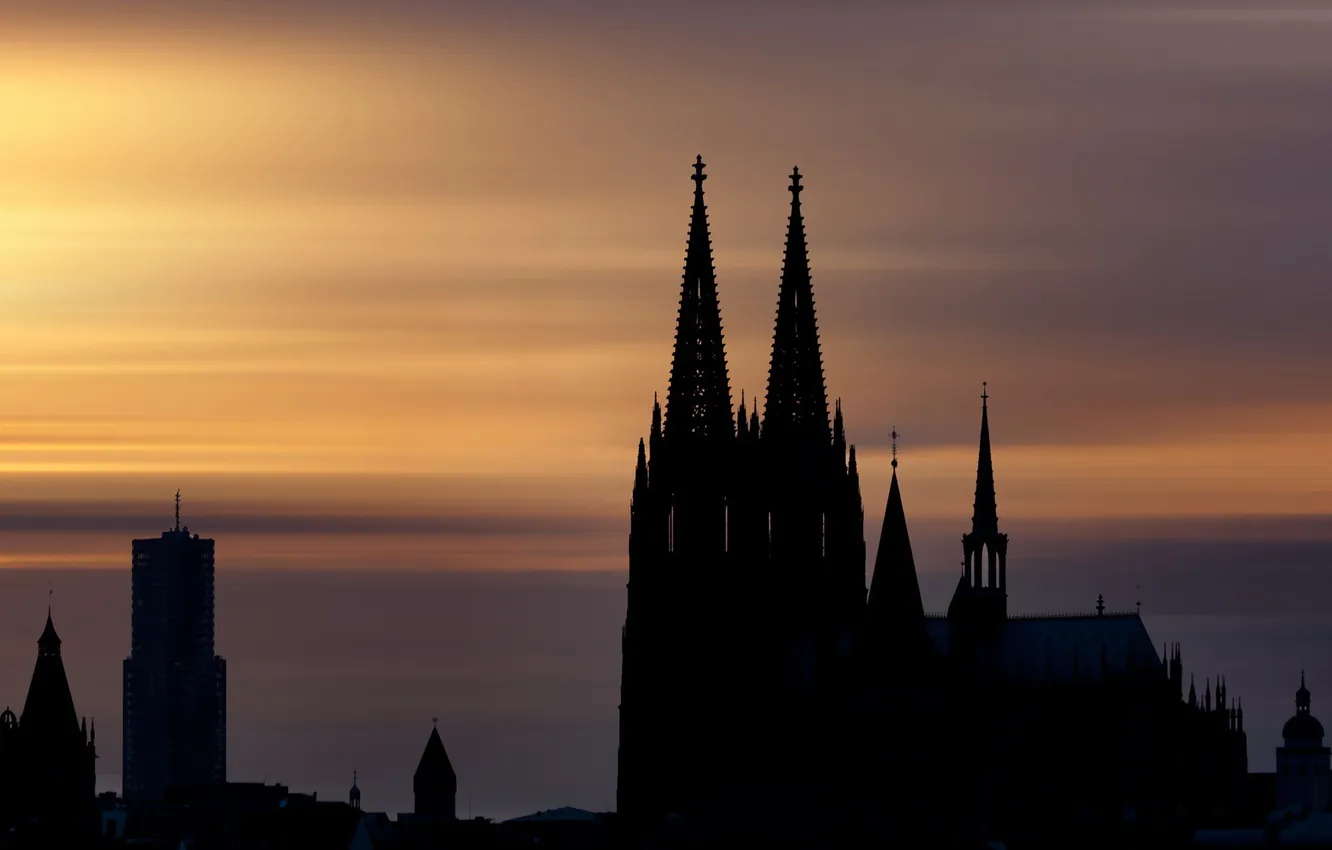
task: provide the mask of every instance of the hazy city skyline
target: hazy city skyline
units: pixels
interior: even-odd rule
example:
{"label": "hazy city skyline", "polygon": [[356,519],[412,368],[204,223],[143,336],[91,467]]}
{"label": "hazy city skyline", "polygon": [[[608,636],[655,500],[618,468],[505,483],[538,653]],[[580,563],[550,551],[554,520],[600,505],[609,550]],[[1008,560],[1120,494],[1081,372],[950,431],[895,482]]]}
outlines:
{"label": "hazy city skyline", "polygon": [[[1332,430],[1327,389],[1332,123],[1322,105],[1332,68],[1332,15],[1256,3],[896,4],[835,3],[817,16],[784,4],[681,4],[650,10],[584,0],[554,9],[528,2],[431,4],[395,0],[370,15],[357,3],[183,4],[155,15],[76,1],[0,10],[0,112],[19,116],[0,142],[0,378],[0,557],[6,697],[20,699],[49,584],[79,711],[99,717],[100,782],[117,788],[119,661],[128,649],[129,541],[171,527],[171,494],[183,489],[185,522],[218,542],[218,651],[230,659],[233,775],[342,794],[359,767],[368,808],[400,809],[432,715],[480,813],[511,814],[567,803],[605,809],[613,800],[614,704],[633,448],[648,429],[652,389],[665,392],[694,155],[709,162],[708,202],[734,399],[762,400],[787,210],[786,175],[799,164],[830,395],[842,398],[863,481],[866,544],[873,553],[888,485],[889,432],[901,432],[902,482],[928,608],[945,605],[974,484],[977,395],[990,382],[999,512],[1012,537],[1013,611],[1143,605],[1153,635],[1182,642],[1190,670],[1214,668],[1245,694],[1253,769],[1268,770],[1297,669],[1308,666],[1316,701],[1332,697],[1332,667],[1319,673],[1326,586],[1332,536]],[[585,615],[561,673],[579,682],[563,703],[544,648],[495,636],[495,617],[553,632],[580,623],[552,599]],[[291,655],[273,659],[245,637],[260,610]],[[432,630],[389,675],[372,668],[410,636]],[[279,664],[324,654],[297,682]],[[475,659],[460,654],[468,639],[489,648]]]}

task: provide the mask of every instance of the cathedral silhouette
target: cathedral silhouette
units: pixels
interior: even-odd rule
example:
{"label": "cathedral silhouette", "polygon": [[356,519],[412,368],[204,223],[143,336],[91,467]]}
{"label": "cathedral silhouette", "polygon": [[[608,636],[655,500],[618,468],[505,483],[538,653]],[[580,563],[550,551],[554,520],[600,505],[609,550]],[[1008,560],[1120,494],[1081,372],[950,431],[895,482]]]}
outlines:
{"label": "cathedral silhouette", "polygon": [[733,409],[703,186],[706,177],[701,156],[694,163],[694,194],[666,407],[654,401],[648,439],[639,443],[632,495],[627,613],[623,631],[617,806],[622,824],[640,836],[680,831],[723,847],[763,840],[779,846],[838,846],[909,834],[933,835],[941,843],[1003,840],[1031,847],[1080,835],[1096,841],[1125,836],[1185,836],[1199,819],[1222,823],[1241,807],[1248,762],[1241,710],[1229,700],[1223,678],[1185,696],[1182,654],[1177,644],[1158,652],[1138,613],[1097,610],[1077,615],[1019,616],[1008,611],[1008,535],[999,530],[987,391],[983,391],[972,527],[962,535],[963,568],[945,616],[925,613],[910,541],[896,455],[872,579],[867,589],[863,507],[854,446],[848,444],[840,400],[829,412],[801,205],[802,175],[791,173],[791,205],[764,410]]}
{"label": "cathedral silhouette", "polygon": [[96,730],[77,716],[61,654],[61,642],[49,611],[45,627],[38,640],[38,653],[28,691],[20,716],[7,707],[0,715],[0,826],[8,846],[34,841],[36,846],[61,846],[59,842],[80,841],[97,831],[97,813],[95,800]]}

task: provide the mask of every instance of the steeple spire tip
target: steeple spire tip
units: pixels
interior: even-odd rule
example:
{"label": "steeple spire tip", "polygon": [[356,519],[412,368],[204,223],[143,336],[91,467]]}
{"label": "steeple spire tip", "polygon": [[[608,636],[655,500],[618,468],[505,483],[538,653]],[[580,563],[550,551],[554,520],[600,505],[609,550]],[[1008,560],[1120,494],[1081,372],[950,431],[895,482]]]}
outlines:
{"label": "steeple spire tip", "polygon": [[765,438],[787,443],[826,444],[829,438],[829,403],[823,371],[808,252],[800,203],[801,175],[796,167],[791,176],[791,205],[774,332],[763,427]]}

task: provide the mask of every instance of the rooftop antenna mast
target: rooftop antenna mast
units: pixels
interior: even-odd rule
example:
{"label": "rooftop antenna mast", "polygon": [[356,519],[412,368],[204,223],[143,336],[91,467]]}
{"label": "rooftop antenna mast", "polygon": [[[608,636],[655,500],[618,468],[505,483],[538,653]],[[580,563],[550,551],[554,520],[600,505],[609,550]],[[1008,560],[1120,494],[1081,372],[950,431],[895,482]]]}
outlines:
{"label": "rooftop antenna mast", "polygon": [[180,513],[181,493],[179,489],[175,495],[175,531],[180,532]]}

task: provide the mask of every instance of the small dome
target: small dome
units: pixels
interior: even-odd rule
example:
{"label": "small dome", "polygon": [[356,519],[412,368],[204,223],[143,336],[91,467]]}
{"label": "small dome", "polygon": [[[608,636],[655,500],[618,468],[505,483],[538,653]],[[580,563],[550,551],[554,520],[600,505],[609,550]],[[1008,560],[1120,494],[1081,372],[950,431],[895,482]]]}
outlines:
{"label": "small dome", "polygon": [[1310,714],[1311,704],[1311,694],[1305,683],[1305,677],[1302,670],[1300,687],[1296,694],[1296,713],[1283,727],[1283,737],[1288,741],[1298,740],[1303,741],[1318,740],[1320,745],[1324,734],[1323,725]]}
{"label": "small dome", "polygon": [[1299,740],[1322,739],[1324,735],[1324,729],[1320,721],[1308,713],[1299,713],[1288,720],[1283,728],[1282,735],[1286,740]]}

